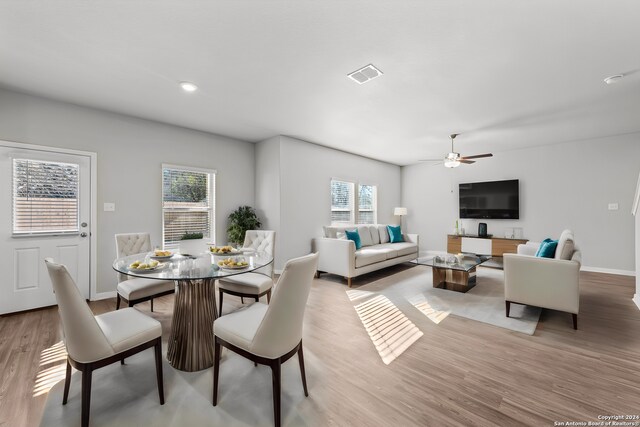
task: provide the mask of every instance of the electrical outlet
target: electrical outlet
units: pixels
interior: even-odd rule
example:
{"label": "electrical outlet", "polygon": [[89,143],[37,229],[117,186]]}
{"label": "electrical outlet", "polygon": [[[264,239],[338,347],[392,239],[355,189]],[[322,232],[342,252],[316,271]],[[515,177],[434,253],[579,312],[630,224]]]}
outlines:
{"label": "electrical outlet", "polygon": [[620,209],[618,203],[609,203],[608,206],[608,210],[612,211]]}
{"label": "electrical outlet", "polygon": [[104,208],[102,209],[106,212],[111,212],[115,211],[115,203],[104,203]]}

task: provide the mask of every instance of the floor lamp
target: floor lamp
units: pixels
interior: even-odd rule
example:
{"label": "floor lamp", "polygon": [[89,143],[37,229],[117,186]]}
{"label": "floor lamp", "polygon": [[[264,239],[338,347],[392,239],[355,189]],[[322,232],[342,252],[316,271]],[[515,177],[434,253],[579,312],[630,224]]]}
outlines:
{"label": "floor lamp", "polygon": [[394,210],[394,215],[396,216],[400,216],[400,226],[402,230],[402,217],[406,215],[407,215],[407,208],[405,207],[395,207]]}

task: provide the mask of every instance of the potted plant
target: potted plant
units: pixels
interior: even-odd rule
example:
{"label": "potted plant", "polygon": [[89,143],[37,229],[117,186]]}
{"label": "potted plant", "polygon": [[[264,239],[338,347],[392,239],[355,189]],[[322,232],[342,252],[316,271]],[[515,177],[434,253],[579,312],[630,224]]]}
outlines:
{"label": "potted plant", "polygon": [[246,231],[260,228],[261,223],[254,209],[249,206],[241,206],[228,216],[229,221],[227,229],[227,235],[229,244],[239,246],[243,244]]}

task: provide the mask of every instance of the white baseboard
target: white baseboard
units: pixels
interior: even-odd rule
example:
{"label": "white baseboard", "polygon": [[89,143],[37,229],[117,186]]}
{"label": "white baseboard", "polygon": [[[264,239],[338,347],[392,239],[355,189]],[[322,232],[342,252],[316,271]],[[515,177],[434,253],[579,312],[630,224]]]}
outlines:
{"label": "white baseboard", "polygon": [[638,293],[637,292],[634,296],[633,300],[640,310],[640,294]]}
{"label": "white baseboard", "polygon": [[635,271],[631,270],[612,269],[596,267],[581,266],[581,271],[603,273],[620,275],[631,276],[636,276]]}
{"label": "white baseboard", "polygon": [[115,298],[117,293],[115,292],[117,291],[111,291],[107,292],[99,292],[92,296],[91,300],[94,301],[112,298]]}

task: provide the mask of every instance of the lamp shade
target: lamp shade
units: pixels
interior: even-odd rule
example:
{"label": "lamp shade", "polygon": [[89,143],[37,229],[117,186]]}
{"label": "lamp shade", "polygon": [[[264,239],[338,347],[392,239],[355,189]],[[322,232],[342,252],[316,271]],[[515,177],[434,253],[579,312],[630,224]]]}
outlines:
{"label": "lamp shade", "polygon": [[394,215],[399,216],[407,215],[407,208],[405,207],[395,207],[394,210]]}

